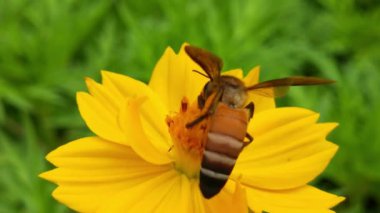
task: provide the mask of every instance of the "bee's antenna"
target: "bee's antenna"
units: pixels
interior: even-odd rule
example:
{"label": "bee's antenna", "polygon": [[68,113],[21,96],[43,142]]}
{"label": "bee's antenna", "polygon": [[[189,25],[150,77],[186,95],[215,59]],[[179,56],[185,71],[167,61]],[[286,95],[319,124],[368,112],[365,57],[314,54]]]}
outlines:
{"label": "bee's antenna", "polygon": [[209,76],[204,74],[205,73],[201,73],[201,72],[196,70],[192,70],[192,71],[197,73],[207,78],[211,78]]}

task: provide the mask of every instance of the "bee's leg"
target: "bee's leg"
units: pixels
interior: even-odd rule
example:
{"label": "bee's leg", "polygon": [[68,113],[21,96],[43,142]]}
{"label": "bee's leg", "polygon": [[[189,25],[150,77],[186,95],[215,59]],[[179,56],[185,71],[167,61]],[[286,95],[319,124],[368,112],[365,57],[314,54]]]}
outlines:
{"label": "bee's leg", "polygon": [[[252,102],[250,102],[245,108],[249,110],[249,117],[250,119],[253,117],[255,106],[254,108],[254,103]],[[249,140],[243,144],[245,145],[243,146],[246,146],[250,144],[254,139],[253,136],[251,136],[247,131],[245,137]]]}
{"label": "bee's leg", "polygon": [[209,113],[209,111],[205,111],[207,112],[203,114],[194,120],[186,124],[186,128],[190,128],[202,121],[204,119],[211,115],[213,113]]}
{"label": "bee's leg", "polygon": [[204,106],[205,104],[205,101],[201,95],[199,95],[197,99],[198,101],[198,106],[201,110]]}
{"label": "bee's leg", "polygon": [[211,103],[208,107],[205,113],[199,116],[199,117],[192,121],[186,124],[186,128],[190,128],[202,121],[202,120],[206,118],[214,113],[217,106],[219,102],[218,100],[220,99],[223,93],[223,90],[219,90],[213,98]]}
{"label": "bee's leg", "polygon": [[246,106],[244,107],[249,110],[249,118],[251,119],[253,116],[255,107],[253,102],[251,102]]}

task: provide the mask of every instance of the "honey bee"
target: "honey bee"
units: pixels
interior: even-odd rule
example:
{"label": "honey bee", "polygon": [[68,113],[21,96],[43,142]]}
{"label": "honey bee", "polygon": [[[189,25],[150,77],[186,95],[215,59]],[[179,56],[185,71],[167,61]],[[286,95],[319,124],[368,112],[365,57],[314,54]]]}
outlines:
{"label": "honey bee", "polygon": [[[289,77],[265,81],[254,85],[246,86],[243,81],[235,77],[221,74],[223,63],[220,58],[205,50],[197,47],[188,45],[185,50],[189,57],[199,65],[204,70],[206,74],[192,70],[210,79],[205,85],[201,93],[198,97],[198,108],[202,110],[202,114],[192,121],[186,124],[186,128],[191,128],[210,116],[209,128],[201,163],[199,187],[204,197],[209,199],[219,193],[226,183],[233,169],[237,159],[244,147],[253,141],[253,137],[247,133],[247,126],[254,113],[254,103],[250,102],[245,106],[248,96],[247,92],[255,92],[255,94],[273,98],[280,97],[286,94],[290,86],[311,85],[329,84],[336,82],[331,80],[314,77],[305,77],[299,76]],[[245,137],[249,140],[244,141]]]}

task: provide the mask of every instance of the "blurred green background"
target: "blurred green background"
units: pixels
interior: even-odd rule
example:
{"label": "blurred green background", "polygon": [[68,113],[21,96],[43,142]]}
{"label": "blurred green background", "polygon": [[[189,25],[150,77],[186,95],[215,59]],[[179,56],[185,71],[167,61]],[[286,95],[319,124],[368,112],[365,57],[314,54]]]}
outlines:
{"label": "blurred green background", "polygon": [[279,105],[291,105],[309,108],[321,112],[321,121],[337,121],[341,125],[328,137],[340,146],[340,150],[328,168],[313,184],[331,192],[346,196],[347,200],[334,210],[341,212],[380,212],[380,70],[380,0],[319,0],[315,1],[243,0],[221,2],[216,0],[194,1],[165,0],[159,1],[149,1],[39,0],[0,0],[0,212],[70,212],[65,207],[54,201],[50,195],[54,185],[39,179],[38,174],[52,167],[43,159],[47,152],[71,140],[91,134],[80,117],[75,102],[75,91],[85,90],[84,77],[88,76],[99,80],[99,70],[104,69],[126,74],[147,82],[155,64],[167,46],[171,46],[177,51],[184,41],[209,49],[223,58],[225,62],[225,69],[242,68],[247,71],[254,66],[261,65],[263,80],[293,75],[311,75],[334,79],[338,82],[334,86],[299,88],[294,88],[286,98],[281,100]]}

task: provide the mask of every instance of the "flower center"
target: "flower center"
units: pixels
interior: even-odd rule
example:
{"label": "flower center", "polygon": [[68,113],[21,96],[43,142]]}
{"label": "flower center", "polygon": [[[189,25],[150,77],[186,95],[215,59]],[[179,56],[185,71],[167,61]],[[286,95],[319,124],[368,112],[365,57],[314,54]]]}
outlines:
{"label": "flower center", "polygon": [[195,178],[199,176],[199,174],[203,152],[205,145],[208,128],[208,118],[203,120],[194,126],[187,128],[185,124],[189,123],[198,117],[202,112],[198,107],[196,102],[190,105],[189,104],[187,98],[182,98],[181,104],[179,112],[172,116],[167,116],[166,120],[173,142],[173,146],[170,151],[173,152],[175,159],[175,166],[177,170],[185,174],[191,178]]}

